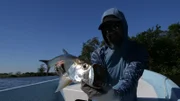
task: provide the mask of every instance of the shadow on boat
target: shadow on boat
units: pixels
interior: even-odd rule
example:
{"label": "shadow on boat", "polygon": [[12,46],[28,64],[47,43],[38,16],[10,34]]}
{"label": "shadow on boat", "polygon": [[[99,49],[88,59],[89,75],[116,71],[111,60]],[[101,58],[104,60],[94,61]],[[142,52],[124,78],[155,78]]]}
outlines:
{"label": "shadow on boat", "polygon": [[170,101],[168,99],[162,98],[141,98],[139,97],[137,101]]}
{"label": "shadow on boat", "polygon": [[53,101],[65,101],[65,99],[64,99],[62,94],[60,93],[62,92],[56,92],[58,93],[54,93],[54,97]]}
{"label": "shadow on boat", "polygon": [[169,95],[170,99],[160,98],[146,98],[138,97],[138,101],[178,101],[180,98],[180,88],[172,88],[171,91],[171,95]]}

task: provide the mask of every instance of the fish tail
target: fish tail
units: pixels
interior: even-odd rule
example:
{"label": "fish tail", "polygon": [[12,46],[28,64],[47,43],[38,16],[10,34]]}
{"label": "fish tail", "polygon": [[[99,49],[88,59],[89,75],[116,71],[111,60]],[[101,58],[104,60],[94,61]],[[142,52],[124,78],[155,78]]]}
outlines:
{"label": "fish tail", "polygon": [[47,66],[47,75],[48,75],[50,68],[50,66],[48,64],[49,60],[38,60],[46,64]]}

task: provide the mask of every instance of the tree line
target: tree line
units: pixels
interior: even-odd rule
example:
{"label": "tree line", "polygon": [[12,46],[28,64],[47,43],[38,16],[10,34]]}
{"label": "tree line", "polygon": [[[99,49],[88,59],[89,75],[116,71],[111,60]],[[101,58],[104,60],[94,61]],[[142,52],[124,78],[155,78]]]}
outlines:
{"label": "tree line", "polygon": [[0,78],[9,78],[24,77],[29,77],[44,76],[56,76],[58,75],[54,72],[48,73],[50,72],[46,72],[47,66],[46,68],[44,64],[41,64],[39,68],[37,68],[37,72],[27,72],[23,73],[19,71],[18,71],[15,73],[12,72],[8,73],[0,73]]}

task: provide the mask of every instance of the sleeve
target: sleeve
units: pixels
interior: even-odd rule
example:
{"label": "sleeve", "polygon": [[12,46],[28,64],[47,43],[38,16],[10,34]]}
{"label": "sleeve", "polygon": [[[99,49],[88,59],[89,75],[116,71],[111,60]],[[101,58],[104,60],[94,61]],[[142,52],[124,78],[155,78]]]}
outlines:
{"label": "sleeve", "polygon": [[96,49],[93,53],[92,51],[91,57],[91,61],[92,65],[97,64],[101,64],[101,60],[97,51]]}
{"label": "sleeve", "polygon": [[135,89],[133,88],[138,86],[137,85],[138,81],[142,75],[144,71],[144,69],[148,67],[148,54],[146,50],[144,50],[138,53],[141,53],[138,56],[138,58],[131,60],[131,61],[128,66],[124,69],[123,74],[123,78],[119,80],[119,81],[114,87],[113,85],[113,89],[115,90],[115,92],[121,95],[123,95],[128,93],[132,90],[130,89]]}

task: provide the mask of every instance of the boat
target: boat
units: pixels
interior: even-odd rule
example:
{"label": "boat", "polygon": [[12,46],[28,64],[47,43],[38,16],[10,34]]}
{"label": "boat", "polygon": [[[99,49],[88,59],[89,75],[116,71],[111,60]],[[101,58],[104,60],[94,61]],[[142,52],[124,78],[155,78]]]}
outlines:
{"label": "boat", "polygon": [[[62,92],[55,93],[55,91],[58,85],[59,79],[58,77],[57,79],[49,80],[37,83],[26,85],[10,88],[2,90],[0,90],[0,101],[87,101],[88,99],[87,95],[81,90],[80,85],[81,84],[72,84],[63,89]],[[159,73],[154,72],[149,70],[145,70],[142,76],[139,80],[139,82],[137,92],[138,101],[180,101],[180,87],[167,77]]]}

